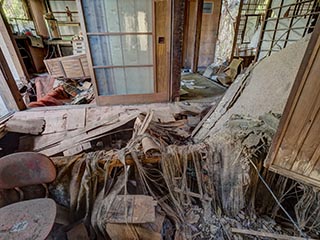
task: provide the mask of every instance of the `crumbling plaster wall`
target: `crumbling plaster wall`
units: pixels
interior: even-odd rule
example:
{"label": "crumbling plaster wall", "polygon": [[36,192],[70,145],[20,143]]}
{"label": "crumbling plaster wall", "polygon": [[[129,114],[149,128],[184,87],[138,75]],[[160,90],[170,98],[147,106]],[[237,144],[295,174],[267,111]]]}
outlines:
{"label": "crumbling plaster wall", "polygon": [[222,4],[220,22],[218,38],[216,48],[215,59],[215,63],[221,63],[230,60],[232,50],[236,21],[237,16],[239,11],[240,1],[241,0],[223,0]]}
{"label": "crumbling plaster wall", "polygon": [[214,137],[214,134],[224,128],[224,124],[229,120],[232,115],[237,114],[245,116],[249,116],[256,118],[266,113],[270,112],[282,114],[290,92],[309,42],[310,34],[303,39],[289,45],[281,51],[273,54],[257,63],[251,70],[239,75],[227,91],[214,112],[204,123],[199,131],[194,137],[194,142],[200,142],[208,136]]}

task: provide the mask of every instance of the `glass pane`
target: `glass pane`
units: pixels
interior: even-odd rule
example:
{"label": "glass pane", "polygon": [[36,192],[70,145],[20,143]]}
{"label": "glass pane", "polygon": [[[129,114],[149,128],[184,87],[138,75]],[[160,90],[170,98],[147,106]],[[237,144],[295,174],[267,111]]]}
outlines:
{"label": "glass pane", "polygon": [[98,83],[99,95],[114,95],[137,94],[143,94],[154,93],[153,68],[151,67],[141,67],[137,68],[132,67],[128,68],[124,68],[102,69],[95,69],[96,78],[99,79]]}
{"label": "glass pane", "polygon": [[93,60],[93,66],[112,66],[135,65],[153,65],[153,56],[152,35],[124,35],[122,36],[90,36],[89,40],[91,48],[91,53]]}
{"label": "glass pane", "polygon": [[0,117],[1,117],[8,113],[9,112],[4,102],[2,97],[0,95]]}
{"label": "glass pane", "polygon": [[250,43],[252,38],[256,31],[259,24],[259,20],[260,16],[249,16],[247,17],[246,30],[245,28],[243,43]]}
{"label": "glass pane", "polygon": [[[83,9],[85,17],[87,29],[87,32],[152,32],[152,0],[120,0],[122,1],[114,0],[97,0],[93,2],[91,1],[83,1]],[[103,18],[97,18],[97,16],[106,16]]]}

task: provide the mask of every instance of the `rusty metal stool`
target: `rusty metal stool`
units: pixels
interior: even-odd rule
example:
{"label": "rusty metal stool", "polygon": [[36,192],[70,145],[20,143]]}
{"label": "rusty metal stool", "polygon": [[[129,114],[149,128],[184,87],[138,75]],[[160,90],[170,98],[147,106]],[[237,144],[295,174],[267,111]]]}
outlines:
{"label": "rusty metal stool", "polygon": [[22,152],[8,155],[0,158],[0,189],[15,189],[19,192],[21,201],[23,198],[23,192],[18,188],[20,187],[41,184],[45,187],[46,191],[46,196],[48,196],[48,190],[45,184],[53,181],[56,177],[56,170],[54,165],[50,159],[46,156],[42,154],[38,153],[30,152]]}
{"label": "rusty metal stool", "polygon": [[43,240],[47,238],[53,227],[56,216],[57,211],[55,202],[51,199],[45,198],[24,201],[8,205],[0,209],[0,239],[13,240],[25,240],[29,239],[36,240]]}

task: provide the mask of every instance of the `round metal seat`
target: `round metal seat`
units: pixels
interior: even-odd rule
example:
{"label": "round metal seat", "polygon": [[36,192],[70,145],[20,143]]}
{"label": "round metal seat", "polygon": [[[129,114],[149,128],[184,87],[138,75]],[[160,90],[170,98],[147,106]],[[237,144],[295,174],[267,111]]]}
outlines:
{"label": "round metal seat", "polygon": [[8,205],[0,209],[0,239],[13,240],[31,240],[43,240],[47,238],[53,227],[56,216],[57,211],[56,204],[52,199],[42,198],[41,199],[37,199],[20,202]]}

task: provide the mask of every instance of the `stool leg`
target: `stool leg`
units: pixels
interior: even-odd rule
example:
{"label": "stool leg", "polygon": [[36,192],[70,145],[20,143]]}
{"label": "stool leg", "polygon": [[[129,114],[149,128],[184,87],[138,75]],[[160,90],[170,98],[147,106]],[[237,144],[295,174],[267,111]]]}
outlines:
{"label": "stool leg", "polygon": [[16,187],[14,188],[19,194],[19,199],[21,202],[24,198],[24,194],[22,190],[20,188]]}
{"label": "stool leg", "polygon": [[50,197],[49,196],[49,191],[47,186],[44,182],[43,184],[41,184],[45,189],[45,194],[46,192],[45,197],[46,198]]}

